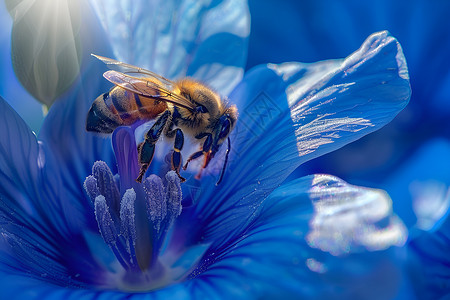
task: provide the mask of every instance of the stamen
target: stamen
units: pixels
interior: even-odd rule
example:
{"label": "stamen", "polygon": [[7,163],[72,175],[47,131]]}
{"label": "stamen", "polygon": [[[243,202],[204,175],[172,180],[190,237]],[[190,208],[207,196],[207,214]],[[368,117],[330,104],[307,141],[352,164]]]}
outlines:
{"label": "stamen", "polygon": [[115,226],[110,214],[108,205],[107,205],[105,197],[102,195],[100,195],[95,198],[94,209],[95,207],[95,214],[96,218],[99,228],[101,234],[105,242],[111,247],[115,246],[117,238],[117,234]]}
{"label": "stamen", "polygon": [[182,210],[182,204],[181,206],[182,196],[182,192],[181,187],[180,180],[175,171],[171,171],[166,174],[167,186],[166,200],[167,202],[167,212],[168,222],[170,223],[180,215]]}
{"label": "stamen", "polygon": [[121,230],[121,234],[127,242],[127,250],[131,257],[133,262],[133,266],[137,266],[137,261],[135,252],[136,238],[135,212],[134,205],[135,205],[136,195],[135,191],[131,188],[126,191],[122,199],[121,204],[120,210]]}
{"label": "stamen", "polygon": [[[161,178],[156,175],[151,175],[143,181],[142,185],[135,182],[126,172],[129,165],[129,156],[125,155],[122,160],[118,159],[118,167],[125,173],[125,178],[121,174],[114,176],[106,163],[102,161],[95,162],[92,168],[92,174],[85,179],[84,186],[87,194],[94,204],[95,216],[101,236],[112,251],[120,265],[126,270],[123,280],[128,283],[134,282],[138,276],[142,281],[137,282],[147,287],[157,283],[154,278],[165,277],[170,268],[166,266],[162,269],[162,262],[159,257],[162,247],[169,229],[181,212],[182,208],[181,204],[182,194],[180,180],[176,172],[171,171],[166,174],[166,187]],[[128,153],[117,143],[116,147],[124,153]],[[115,135],[120,138],[123,135]]]}
{"label": "stamen", "polygon": [[151,175],[143,182],[143,186],[146,196],[146,202],[147,212],[150,220],[153,224],[155,230],[158,232],[160,231],[162,222],[166,216],[167,212],[167,208],[166,197],[164,187],[161,178],[155,175]]}
{"label": "stamen", "polygon": [[116,185],[115,184],[114,176],[106,163],[102,161],[96,161],[93,166],[92,171],[93,176],[95,177],[97,186],[100,194],[104,196],[106,200],[108,205],[114,213],[119,214],[120,204],[120,195]]}
{"label": "stamen", "polygon": [[153,233],[153,248],[156,254],[160,249],[168,230],[174,221],[181,213],[181,189],[180,180],[175,171],[171,171],[166,174],[167,186],[165,189],[161,178],[155,175],[150,175],[143,183],[143,188],[145,192],[148,219],[152,222],[155,230]]}
{"label": "stamen", "polygon": [[90,175],[86,178],[86,179],[84,183],[84,188],[93,203],[95,202],[95,198],[100,195],[100,191],[97,185],[97,181],[94,176]]}
{"label": "stamen", "polygon": [[134,203],[136,199],[136,195],[135,190],[131,188],[126,191],[122,199],[121,204],[120,212],[121,228],[121,233],[126,239],[130,239],[133,243],[134,246],[136,237],[136,231],[134,217],[135,217],[134,212]]}
{"label": "stamen", "polygon": [[98,224],[99,230],[104,241],[112,250],[117,259],[122,266],[126,270],[130,269],[129,263],[127,263],[127,256],[122,244],[117,240],[118,234],[116,230],[116,226],[113,220],[109,211],[109,208],[103,195],[100,195],[95,198],[94,206],[96,219]]}

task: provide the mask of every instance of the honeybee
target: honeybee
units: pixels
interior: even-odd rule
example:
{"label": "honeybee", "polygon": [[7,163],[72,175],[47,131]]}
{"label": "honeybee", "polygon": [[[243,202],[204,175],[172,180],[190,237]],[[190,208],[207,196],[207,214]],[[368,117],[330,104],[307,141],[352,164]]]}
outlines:
{"label": "honeybee", "polygon": [[119,126],[128,126],[140,121],[156,120],[145,135],[144,140],[138,146],[138,156],[140,167],[140,171],[136,181],[141,182],[153,158],[156,144],[162,133],[173,143],[173,153],[171,157],[171,167],[177,174],[182,181],[186,181],[180,174],[182,161],[181,152],[184,142],[184,133],[199,141],[200,150],[190,155],[183,167],[185,171],[190,161],[203,157],[203,164],[195,178],[200,178],[203,169],[206,168],[226,139],[228,143],[225,159],[219,179],[216,184],[220,183],[223,177],[226,166],[231,145],[229,136],[236,124],[238,113],[235,105],[230,105],[215,92],[204,84],[190,78],[172,81],[150,71],[112,59],[92,54],[96,58],[108,65],[112,69],[102,75],[115,85],[111,90],[99,96],[93,103],[87,115],[86,126],[87,131],[110,134]]}

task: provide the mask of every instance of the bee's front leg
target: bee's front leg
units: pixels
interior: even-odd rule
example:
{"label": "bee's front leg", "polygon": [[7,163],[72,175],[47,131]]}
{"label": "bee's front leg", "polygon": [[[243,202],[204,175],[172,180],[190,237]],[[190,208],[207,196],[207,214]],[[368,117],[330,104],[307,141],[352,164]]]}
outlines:
{"label": "bee's front leg", "polygon": [[199,139],[205,137],[206,135],[206,138],[204,142],[201,150],[194,153],[190,156],[183,167],[183,170],[186,170],[190,161],[194,160],[198,158],[203,155],[207,155],[207,153],[211,150],[212,142],[212,134],[210,133],[205,133],[200,135],[199,134]]}
{"label": "bee's front leg", "polygon": [[184,180],[186,179],[182,177],[179,172],[181,167],[182,160],[181,153],[184,143],[184,136],[182,130],[178,128],[168,133],[169,136],[175,135],[174,148],[173,154],[172,155],[171,164],[172,170],[174,170],[177,174],[181,181],[182,182],[186,181]]}
{"label": "bee's front leg", "polygon": [[144,175],[148,168],[153,158],[155,149],[155,145],[159,138],[169,119],[170,111],[166,109],[162,114],[148,131],[145,136],[144,142],[140,143],[138,147],[138,154],[139,162],[141,166],[139,174],[136,180],[137,182],[141,183]]}

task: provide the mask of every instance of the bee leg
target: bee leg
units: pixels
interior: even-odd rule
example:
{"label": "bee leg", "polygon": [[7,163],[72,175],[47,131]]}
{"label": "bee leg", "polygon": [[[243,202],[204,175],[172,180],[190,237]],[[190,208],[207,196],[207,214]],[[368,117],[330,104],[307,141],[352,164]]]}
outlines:
{"label": "bee leg", "polygon": [[153,158],[155,149],[155,145],[159,138],[168,120],[170,115],[170,111],[166,110],[156,121],[153,125],[148,131],[145,136],[144,142],[140,143],[138,147],[138,154],[139,162],[141,166],[139,174],[136,180],[137,182],[141,183],[144,175],[148,168]]}
{"label": "bee leg", "polygon": [[211,150],[212,140],[212,134],[209,133],[205,135],[207,136],[207,137],[204,142],[202,148],[202,150],[194,153],[190,156],[183,167],[184,170],[186,170],[190,161],[194,160],[198,158],[203,155],[205,155]]}
{"label": "bee leg", "polygon": [[204,151],[198,151],[194,153],[188,158],[188,159],[183,167],[183,170],[186,170],[190,161],[194,160],[198,158],[205,153],[202,152]]}
{"label": "bee leg", "polygon": [[172,155],[171,164],[172,169],[176,172],[182,183],[186,180],[186,179],[181,176],[179,172],[181,167],[181,164],[182,160],[180,151],[182,150],[184,143],[184,137],[183,132],[178,127],[176,130],[175,128],[175,133],[174,150]]}

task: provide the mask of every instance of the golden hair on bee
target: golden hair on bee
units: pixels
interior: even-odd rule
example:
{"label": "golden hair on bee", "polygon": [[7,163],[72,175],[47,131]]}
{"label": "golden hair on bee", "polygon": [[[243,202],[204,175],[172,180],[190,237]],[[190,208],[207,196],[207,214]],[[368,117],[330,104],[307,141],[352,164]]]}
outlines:
{"label": "golden hair on bee", "polygon": [[223,101],[218,93],[213,90],[202,83],[190,78],[184,78],[176,82],[176,86],[174,92],[184,97],[195,105],[196,109],[194,111],[184,108],[176,107],[180,116],[178,123],[180,127],[184,127],[184,130],[191,135],[195,136],[203,132],[211,132],[215,123],[216,123],[224,113],[229,113],[234,124],[237,117],[237,110],[235,106],[228,107],[226,102]]}
{"label": "golden hair on bee", "polygon": [[204,156],[204,162],[196,177],[200,177],[202,169],[206,168],[225,140],[228,140],[228,148],[223,168],[218,183],[222,180],[229,152],[231,146],[229,136],[236,123],[238,115],[236,106],[228,104],[228,100],[221,98],[219,94],[206,85],[191,78],[184,78],[177,81],[172,81],[150,71],[141,68],[104,57],[93,55],[111,67],[121,71],[111,70],[106,72],[102,75],[116,86],[108,92],[103,94],[96,99],[88,113],[86,124],[86,130],[102,133],[112,133],[117,126],[131,125],[140,120],[148,121],[155,119],[156,121],[146,134],[143,142],[138,145],[139,161],[141,168],[137,181],[141,182],[146,171],[153,158],[156,144],[162,134],[174,141],[171,168],[176,171],[181,180],[185,180],[180,174],[182,160],[181,152],[184,142],[184,133],[199,141],[200,150],[190,155],[182,169],[187,168],[189,162]]}

